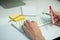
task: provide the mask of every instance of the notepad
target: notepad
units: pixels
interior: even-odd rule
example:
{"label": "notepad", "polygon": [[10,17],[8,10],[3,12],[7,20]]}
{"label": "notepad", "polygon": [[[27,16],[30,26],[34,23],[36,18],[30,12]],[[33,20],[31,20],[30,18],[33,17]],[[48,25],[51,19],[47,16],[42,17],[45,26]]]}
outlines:
{"label": "notepad", "polygon": [[24,20],[25,20],[25,17],[19,14],[15,14],[10,16],[9,17],[12,21],[17,22]]}

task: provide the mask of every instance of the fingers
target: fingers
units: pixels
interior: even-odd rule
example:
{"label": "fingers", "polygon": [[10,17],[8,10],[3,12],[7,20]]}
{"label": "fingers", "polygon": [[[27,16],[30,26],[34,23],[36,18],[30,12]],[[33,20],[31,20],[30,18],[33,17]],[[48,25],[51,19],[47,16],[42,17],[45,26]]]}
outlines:
{"label": "fingers", "polygon": [[29,25],[25,20],[24,25],[29,29],[28,26],[29,28]]}
{"label": "fingers", "polygon": [[32,22],[28,20],[25,21],[28,23],[29,26],[33,25],[32,24]]}
{"label": "fingers", "polygon": [[60,12],[56,12],[51,14],[53,14],[52,16],[50,13],[51,19],[53,15],[54,24],[58,26],[60,26]]}
{"label": "fingers", "polygon": [[52,13],[54,16],[55,18],[56,16],[60,17],[60,12],[53,11]]}
{"label": "fingers", "polygon": [[[30,39],[34,34],[34,31],[30,29],[33,29],[29,27],[27,22],[25,22],[26,24],[22,26],[23,29],[27,35],[27,37],[28,35]],[[30,22],[30,21],[29,20],[29,22]],[[27,27],[26,28],[26,26],[27,26]]]}
{"label": "fingers", "polygon": [[23,25],[22,27],[25,32],[27,31],[24,30],[27,30],[26,26]]}
{"label": "fingers", "polygon": [[37,27],[38,29],[38,26],[36,22],[35,21],[31,21],[27,20],[24,22],[24,26],[31,31],[32,30],[36,29]]}
{"label": "fingers", "polygon": [[34,21],[30,21],[33,23],[38,24]]}
{"label": "fingers", "polygon": [[57,17],[56,12],[52,11],[52,13],[50,14],[53,24],[55,24],[58,20],[58,15]]}
{"label": "fingers", "polygon": [[54,24],[60,27],[60,21],[59,21]]}
{"label": "fingers", "polygon": [[31,21],[27,20],[26,19],[26,23],[30,26],[26,26],[29,27],[30,30],[32,30],[32,27],[33,23]]}
{"label": "fingers", "polygon": [[24,25],[22,27],[25,32],[28,36],[29,38],[34,39],[36,37],[40,38],[42,36],[41,32],[37,26],[36,22],[35,21],[31,21],[27,20],[24,22]]}
{"label": "fingers", "polygon": [[28,37],[30,35],[31,37],[31,32],[27,27],[23,25],[22,27],[24,31],[27,35]]}
{"label": "fingers", "polygon": [[35,21],[31,21],[27,20],[24,22],[24,26],[31,31],[38,27],[36,22]]}
{"label": "fingers", "polygon": [[54,24],[58,22],[58,19],[56,17],[54,20],[55,23]]}
{"label": "fingers", "polygon": [[25,32],[25,33],[29,33],[29,29],[27,29],[27,27],[23,25],[22,27]]}
{"label": "fingers", "polygon": [[25,27],[29,30],[32,31],[32,25],[31,21],[27,20],[24,22]]}
{"label": "fingers", "polygon": [[25,20],[27,21],[25,22],[27,22],[29,26],[28,27],[32,29],[38,24],[34,21]]}

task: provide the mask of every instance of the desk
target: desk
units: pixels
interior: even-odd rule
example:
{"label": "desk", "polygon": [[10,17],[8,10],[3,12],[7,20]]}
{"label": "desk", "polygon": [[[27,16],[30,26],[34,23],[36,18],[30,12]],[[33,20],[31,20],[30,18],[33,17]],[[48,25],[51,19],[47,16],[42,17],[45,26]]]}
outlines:
{"label": "desk", "polygon": [[[9,25],[7,21],[8,21],[8,16],[12,14],[13,12],[13,14],[16,13],[21,13],[20,8],[21,7],[17,7],[9,9],[5,9],[0,6],[0,40],[26,40],[27,39],[28,40],[23,34],[19,32],[10,25]],[[55,8],[52,8],[57,11],[59,11],[60,9],[60,2],[59,2],[55,0],[30,0],[32,1],[28,0],[27,1],[23,1],[27,4],[24,6],[33,6],[37,8],[38,14],[40,14],[44,11],[46,10],[47,13],[48,11],[48,6],[51,5]],[[51,25],[50,24],[40,27],[41,31],[42,29],[43,36],[44,36],[46,40],[52,40],[52,39],[57,37],[60,36],[60,28],[55,26],[56,25]],[[2,24],[6,26],[1,26]],[[35,12],[34,14],[36,14]],[[32,13],[31,12],[31,14],[32,14]],[[11,35],[12,35],[12,36],[11,37]]]}
{"label": "desk", "polygon": [[[18,40],[16,39],[21,40],[29,40],[27,37],[17,30],[8,23],[9,19],[8,21],[9,18],[6,17],[6,18],[0,20],[1,24],[0,25],[0,40]],[[48,24],[46,25],[38,27],[40,28],[42,32],[44,37],[45,37],[46,40],[51,40],[55,38],[60,36],[60,27],[54,26],[56,25]]]}

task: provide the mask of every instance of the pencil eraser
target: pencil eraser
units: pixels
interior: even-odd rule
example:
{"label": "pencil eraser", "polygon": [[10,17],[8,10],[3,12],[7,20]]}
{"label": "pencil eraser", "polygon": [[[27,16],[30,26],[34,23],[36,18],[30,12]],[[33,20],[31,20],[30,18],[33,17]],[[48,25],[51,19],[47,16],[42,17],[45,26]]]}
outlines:
{"label": "pencil eraser", "polygon": [[25,17],[19,14],[15,14],[8,17],[13,21],[16,22],[23,20],[25,20]]}
{"label": "pencil eraser", "polygon": [[49,9],[52,10],[52,6],[49,6]]}

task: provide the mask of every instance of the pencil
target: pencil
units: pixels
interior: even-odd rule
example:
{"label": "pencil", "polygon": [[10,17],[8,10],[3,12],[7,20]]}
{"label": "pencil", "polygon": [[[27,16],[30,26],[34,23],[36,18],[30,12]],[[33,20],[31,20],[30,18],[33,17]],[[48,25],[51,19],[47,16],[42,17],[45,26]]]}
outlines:
{"label": "pencil", "polygon": [[54,23],[54,17],[52,12],[53,12],[52,6],[49,6],[49,8],[51,15],[52,22],[54,25],[55,21]]}

